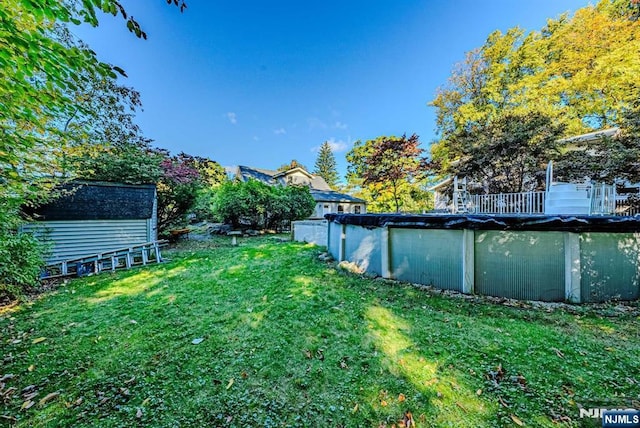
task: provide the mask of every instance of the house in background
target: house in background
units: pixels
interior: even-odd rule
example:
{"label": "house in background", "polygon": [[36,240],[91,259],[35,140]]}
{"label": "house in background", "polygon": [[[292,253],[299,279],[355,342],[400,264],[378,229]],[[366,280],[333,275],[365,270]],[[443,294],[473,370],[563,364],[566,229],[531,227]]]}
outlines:
{"label": "house in background", "polygon": [[[434,213],[475,214],[531,214],[564,215],[578,214],[591,215],[635,215],[638,210],[628,203],[629,194],[638,193],[638,183],[627,183],[616,180],[614,184],[595,183],[586,176],[584,182],[560,182],[554,179],[553,162],[549,161],[546,173],[546,187],[544,191],[532,191],[520,193],[477,194],[472,190],[480,188],[480,183],[467,182],[466,177],[448,177],[428,189],[434,193],[435,205]],[[603,138],[616,138],[620,131],[618,128],[610,128],[559,140],[565,151],[582,151],[587,156],[594,151],[592,144]]]}
{"label": "house in background", "polygon": [[38,207],[26,213],[35,220],[21,227],[23,231],[34,233],[35,236],[49,246],[49,254],[45,261],[50,263],[79,258],[156,241],[157,237],[157,198],[155,185],[130,185],[118,183],[75,181],[62,186],[62,196],[47,204]]}
{"label": "house in background", "polygon": [[342,193],[331,190],[325,180],[320,176],[311,174],[301,167],[297,167],[284,171],[278,171],[262,169],[245,166],[238,166],[236,172],[235,177],[239,180],[245,182],[251,179],[257,180],[271,186],[279,185],[284,186],[291,185],[308,186],[311,194],[316,202],[316,207],[314,212],[310,217],[311,219],[320,218],[324,218],[324,214],[335,213],[343,213],[362,214],[366,213],[366,203],[364,200]]}

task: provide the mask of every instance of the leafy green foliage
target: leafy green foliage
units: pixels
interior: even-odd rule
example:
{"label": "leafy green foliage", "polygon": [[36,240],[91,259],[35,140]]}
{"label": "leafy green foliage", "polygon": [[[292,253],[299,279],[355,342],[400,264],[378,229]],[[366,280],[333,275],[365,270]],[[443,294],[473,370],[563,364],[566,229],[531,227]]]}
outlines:
{"label": "leafy green foliage", "polygon": [[0,302],[23,297],[25,293],[37,286],[40,272],[43,264],[42,254],[44,250],[43,246],[32,235],[25,233],[15,233],[3,227],[0,230]]}
{"label": "leafy green foliage", "polygon": [[[116,74],[125,75],[122,69],[99,61],[95,52],[71,35],[66,26],[79,25],[84,22],[94,26],[98,24],[97,12],[102,11],[114,15],[121,15],[126,21],[127,28],[139,37],[147,37],[134,17],[128,16],[118,0],[91,1],[41,0],[3,0],[0,5],[0,167],[0,231],[2,250],[0,280],[4,289],[11,287],[13,294],[21,287],[34,284],[34,272],[40,261],[27,254],[37,254],[35,242],[30,237],[14,234],[20,220],[21,207],[38,204],[55,196],[55,187],[62,172],[70,172],[65,158],[71,147],[87,143],[131,143],[139,131],[132,120],[132,112],[140,105],[139,94],[132,89],[116,84]],[[182,10],[187,6],[182,0],[168,1]],[[102,148],[98,148],[96,158],[100,158]],[[147,175],[148,170],[136,175]]]}
{"label": "leafy green foliage", "polygon": [[320,148],[316,159],[314,173],[324,178],[329,187],[334,188],[338,183],[339,179],[339,175],[336,168],[336,160],[330,145],[325,141]]}
{"label": "leafy green foliage", "polygon": [[353,275],[318,260],[319,248],[299,243],[276,243],[269,237],[242,239],[238,247],[231,247],[227,236],[208,243],[191,241],[166,254],[170,263],[75,280],[34,302],[0,314],[2,368],[4,377],[0,415],[15,419],[14,426],[92,427],[97,426],[318,426],[373,427],[398,425],[407,410],[412,412],[417,426],[493,427],[513,425],[514,417],[531,427],[583,426],[577,406],[622,396],[637,397],[637,383],[630,374],[640,371],[638,304],[625,313],[619,306],[572,306],[566,310],[536,309],[524,301],[514,307],[477,299],[461,299],[401,284]]}
{"label": "leafy green foliage", "polygon": [[409,201],[411,205],[412,195],[419,195],[426,167],[426,160],[422,157],[423,149],[419,147],[419,137],[415,134],[408,138],[404,135],[400,137],[379,137],[374,140],[369,140],[364,143],[357,141],[352,149],[346,156],[349,163],[347,178],[350,184],[360,186],[363,191],[357,195],[370,202],[369,211],[376,211],[376,204],[380,207],[388,207],[397,212]]}
{"label": "leafy green foliage", "polygon": [[156,183],[163,174],[161,163],[167,156],[165,152],[153,147],[148,142],[130,143],[126,142],[113,144],[85,144],[77,146],[66,154],[65,161],[67,168],[73,171],[73,176],[83,179],[119,182],[131,184],[139,184]]}
{"label": "leafy green foliage", "polygon": [[559,155],[558,139],[564,127],[553,124],[551,118],[535,113],[524,115],[504,115],[485,125],[461,130],[450,137],[448,148],[459,155],[459,161],[442,169],[451,175],[471,178],[472,182],[481,183],[484,193],[516,193],[544,189],[546,163]]}
{"label": "leafy green foliage", "polygon": [[216,163],[204,158],[196,158],[181,152],[179,155],[171,157],[167,156],[159,163],[163,173],[157,183],[158,207],[158,229],[161,234],[172,227],[178,227],[184,225],[186,215],[190,213],[196,205],[198,196],[202,188],[212,185],[214,175],[206,175],[209,168],[214,168]]}
{"label": "leafy green foliage", "polygon": [[[486,135],[505,124],[511,117],[534,118],[541,115],[546,117],[562,131],[560,137],[568,137],[611,126],[625,126],[625,117],[634,110],[634,104],[640,96],[640,88],[635,77],[640,73],[640,64],[637,53],[640,49],[640,29],[635,18],[636,7],[630,7],[627,0],[602,0],[596,5],[579,9],[572,18],[565,15],[555,20],[551,19],[541,31],[525,34],[521,29],[513,28],[504,33],[498,31],[491,34],[483,46],[467,54],[465,61],[453,71],[447,86],[441,88],[431,103],[436,109],[440,140],[432,149],[433,159],[447,172],[449,163],[463,159],[455,140],[461,135],[476,132]],[[633,159],[638,149],[627,145],[614,146],[602,144],[602,158],[620,158],[619,150],[625,151],[621,158]],[[588,176],[613,176],[615,164],[593,160],[585,162],[591,166]],[[496,153],[491,160],[492,164],[498,163],[503,153]],[[483,159],[491,158],[490,152]],[[631,181],[638,181],[639,175]],[[567,164],[576,162],[569,159]]]}
{"label": "leafy green foliage", "polygon": [[271,186],[256,180],[249,180],[245,182],[226,182],[217,190],[213,205],[214,214],[218,219],[235,227],[239,227],[244,224],[256,229],[265,228],[278,228],[285,221],[292,221],[307,218],[313,211],[315,207],[315,201],[311,195],[308,187],[300,186]]}

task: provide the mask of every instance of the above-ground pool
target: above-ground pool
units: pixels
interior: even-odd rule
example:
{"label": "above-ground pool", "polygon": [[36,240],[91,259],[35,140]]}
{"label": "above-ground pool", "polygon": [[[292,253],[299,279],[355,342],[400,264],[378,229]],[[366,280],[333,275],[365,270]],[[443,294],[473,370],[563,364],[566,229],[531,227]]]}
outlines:
{"label": "above-ground pool", "polygon": [[366,271],[388,278],[463,292],[527,300],[585,302],[598,302],[612,299],[629,300],[638,299],[640,294],[640,218],[631,217],[559,215],[555,216],[533,215],[526,216],[460,215],[424,215],[328,214],[327,248],[336,260],[353,262]]}

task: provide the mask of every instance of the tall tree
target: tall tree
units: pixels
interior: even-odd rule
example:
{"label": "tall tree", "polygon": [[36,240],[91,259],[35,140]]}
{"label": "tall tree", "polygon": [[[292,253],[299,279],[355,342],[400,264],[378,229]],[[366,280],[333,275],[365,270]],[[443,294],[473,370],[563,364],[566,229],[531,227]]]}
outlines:
{"label": "tall tree", "polygon": [[[468,54],[465,61],[453,71],[447,86],[440,88],[431,104],[436,110],[439,141],[432,146],[432,158],[442,167],[441,172],[446,173],[453,161],[459,162],[466,155],[455,142],[460,136],[475,132],[485,135],[501,128],[513,117],[531,118],[546,116],[556,125],[562,125],[562,138],[616,125],[624,127],[625,119],[633,109],[633,102],[640,98],[640,89],[636,76],[640,74],[640,27],[637,23],[638,4],[623,0],[602,0],[596,5],[580,9],[571,17],[564,15],[548,22],[542,30],[526,34],[518,28],[492,33],[482,47]],[[611,175],[595,170],[611,167],[610,163],[593,162],[592,175]],[[609,158],[618,157],[613,146],[604,144],[600,148],[607,151]],[[495,165],[499,160],[499,152],[485,153]],[[635,149],[618,146],[615,150],[627,150],[631,159]]]}
{"label": "tall tree", "polygon": [[[97,12],[101,11],[122,16],[126,21],[127,28],[143,39],[146,35],[132,16],[128,16],[118,0],[72,2],[63,0],[3,0],[0,4],[0,44],[2,51],[0,58],[0,173],[0,222],[4,225],[15,223],[17,210],[19,206],[47,195],[49,187],[55,184],[48,180],[68,140],[68,135],[60,123],[78,113],[92,114],[91,105],[71,95],[86,84],[88,79],[98,76],[116,78],[116,73],[125,74],[120,68],[99,61],[95,52],[84,46],[69,43],[59,30],[64,25],[79,25],[84,22],[94,26],[98,24]],[[184,9],[182,2],[173,1],[179,8]]]}
{"label": "tall tree", "polygon": [[524,115],[504,115],[491,121],[486,125],[463,129],[451,136],[449,146],[460,156],[458,161],[443,169],[449,175],[455,175],[469,178],[472,182],[481,184],[484,193],[516,193],[544,189],[545,169],[548,160],[559,157],[559,137],[564,129],[563,125],[555,124],[551,118],[539,113],[531,113]]}
{"label": "tall tree", "polygon": [[336,168],[336,160],[330,145],[326,140],[320,148],[316,159],[314,173],[324,178],[328,185],[333,189],[337,184],[339,179],[339,175]]}
{"label": "tall tree", "polygon": [[412,189],[419,187],[423,177],[426,162],[422,155],[424,150],[420,146],[417,134],[407,138],[405,134],[401,137],[379,137],[374,140],[369,140],[364,143],[358,141],[347,155],[347,159],[350,164],[348,168],[348,177],[352,183],[359,183],[374,200],[384,196],[385,192],[391,198],[393,208],[396,212],[400,212],[403,202],[410,194]]}

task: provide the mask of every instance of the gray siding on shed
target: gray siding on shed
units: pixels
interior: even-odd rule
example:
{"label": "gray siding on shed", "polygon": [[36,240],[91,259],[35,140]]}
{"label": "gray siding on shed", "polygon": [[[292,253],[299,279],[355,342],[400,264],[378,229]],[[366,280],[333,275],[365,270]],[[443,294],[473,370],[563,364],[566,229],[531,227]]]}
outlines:
{"label": "gray siding on shed", "polygon": [[475,239],[475,292],[480,294],[527,300],[560,301],[565,300],[565,264],[563,232],[550,232],[524,231],[520,232],[502,231],[477,231]]}
{"label": "gray siding on shed", "polygon": [[345,259],[354,263],[366,271],[382,275],[381,262],[381,228],[367,229],[358,226],[350,225],[346,225],[346,236],[348,237],[345,243]]}
{"label": "gray siding on shed", "polygon": [[137,220],[86,220],[37,222],[22,226],[23,231],[34,233],[41,240],[50,245],[50,251],[46,260],[52,262],[67,260],[87,256],[98,253],[104,253],[109,251],[155,240],[152,231],[150,219],[141,219]]}
{"label": "gray siding on shed", "polygon": [[635,233],[583,233],[580,237],[581,256],[580,260],[581,274],[581,297],[583,302],[600,302],[615,298],[625,300],[631,300],[640,298],[639,258],[640,248],[640,234]]}
{"label": "gray siding on shed", "polygon": [[433,285],[439,288],[463,291],[463,230],[412,229],[390,228],[390,268],[392,277],[399,280],[428,285]]}

